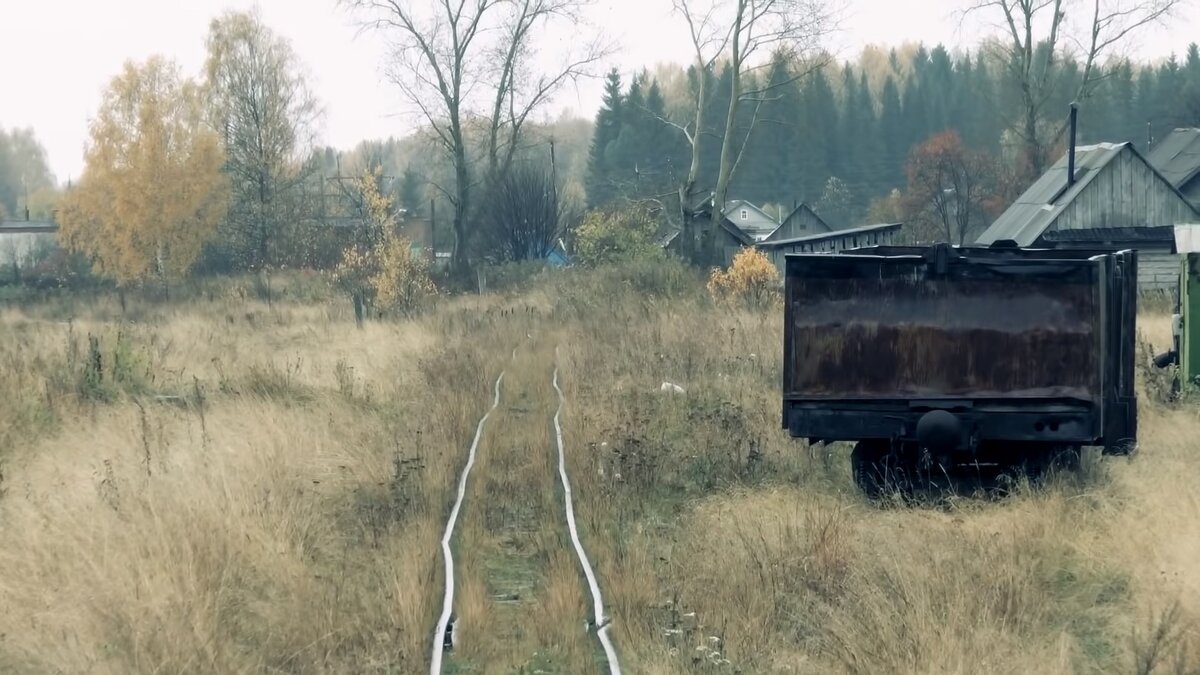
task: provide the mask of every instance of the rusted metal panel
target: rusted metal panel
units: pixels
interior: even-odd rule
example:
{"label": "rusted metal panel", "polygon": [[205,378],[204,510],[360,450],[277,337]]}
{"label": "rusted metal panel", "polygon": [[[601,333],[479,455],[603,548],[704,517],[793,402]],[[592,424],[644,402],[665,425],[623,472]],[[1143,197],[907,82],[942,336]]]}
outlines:
{"label": "rusted metal panel", "polygon": [[1133,369],[1138,267],[1136,250],[955,248],[943,245],[934,247],[877,246],[834,254],[787,256],[782,423],[793,435],[818,440],[912,439],[917,421],[931,410],[949,410],[962,425],[964,442],[1009,441],[1101,445],[1111,454],[1126,453],[1136,437],[1136,401]]}
{"label": "rusted metal panel", "polygon": [[849,265],[822,265],[822,272],[796,278],[789,288],[791,334],[789,396],[798,398],[1047,397],[1099,400],[1101,385],[1095,345],[1099,332],[1098,292],[1089,269],[1067,270],[1072,279],[1051,284],[1038,274],[1020,278],[966,278],[965,268],[939,278],[932,276],[924,262],[847,261]]}

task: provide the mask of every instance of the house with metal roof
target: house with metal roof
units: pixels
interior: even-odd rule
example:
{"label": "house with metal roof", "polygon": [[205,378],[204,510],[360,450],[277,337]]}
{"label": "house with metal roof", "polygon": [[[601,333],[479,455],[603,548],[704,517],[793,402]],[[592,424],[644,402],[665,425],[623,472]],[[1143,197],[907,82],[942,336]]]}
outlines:
{"label": "house with metal roof", "polygon": [[808,204],[801,202],[795,204],[792,211],[785,216],[777,220],[760,208],[743,200],[732,200],[726,204],[725,213],[730,222],[757,242],[780,240],[831,232],[835,229],[825,222]]}
{"label": "house with metal roof", "polygon": [[[695,245],[699,247],[711,247],[711,264],[727,267],[731,264],[734,256],[744,248],[753,246],[756,240],[749,232],[770,232],[763,223],[768,222],[773,223],[772,228],[779,226],[767,214],[756,207],[751,210],[748,202],[728,202],[725,217],[720,219],[715,228],[708,227],[713,217],[712,201],[711,197],[695,211],[696,230],[700,240]],[[673,230],[660,240],[660,245],[669,252],[680,253],[684,238],[679,230]],[[742,219],[744,210],[749,231],[741,229],[734,221]],[[708,236],[713,236],[712,242],[702,241]],[[729,205],[734,205],[734,211],[729,210]]]}
{"label": "house with metal roof", "polygon": [[790,253],[830,253],[857,248],[870,246],[891,245],[903,225],[899,223],[888,223],[853,227],[785,239],[763,241],[756,244],[758,248],[768,255],[782,275],[785,270],[786,255]]}
{"label": "house with metal roof", "polygon": [[1150,150],[1146,158],[1168,181],[1185,196],[1194,207],[1200,207],[1200,128],[1180,128],[1174,130]]}
{"label": "house with metal roof", "polygon": [[761,241],[766,242],[783,240],[822,234],[831,232],[835,229],[827,223],[810,207],[805,203],[801,202],[796,205],[791,212],[780,221],[777,228]]}
{"label": "house with metal roof", "polygon": [[[725,216],[716,228],[711,228],[716,239],[712,242],[713,264],[729,266],[734,256],[744,248],[757,247],[767,253],[782,272],[784,254],[791,252],[832,252],[862,246],[890,244],[901,224],[889,224],[835,229],[828,224],[806,203],[796,203],[791,212],[778,221],[760,208],[743,200],[732,200],[726,203]],[[712,218],[711,199],[705,202],[696,213],[700,233],[708,232],[707,221]],[[682,244],[679,230],[673,230],[660,239],[659,244],[670,251],[677,251]]]}
{"label": "house with metal roof", "polygon": [[1019,246],[1106,248],[1141,241],[1133,246],[1139,250],[1139,283],[1143,289],[1163,287],[1163,270],[1177,266],[1176,255],[1157,242],[1154,229],[1197,220],[1197,211],[1179,190],[1138,152],[1131,142],[1079,146],[1073,154],[1068,152],[1031,185],[977,240],[977,245],[990,245],[1008,240]]}
{"label": "house with metal roof", "polygon": [[732,200],[726,203],[725,214],[731,223],[754,240],[759,241],[766,238],[779,227],[779,222],[760,208],[745,200]]}

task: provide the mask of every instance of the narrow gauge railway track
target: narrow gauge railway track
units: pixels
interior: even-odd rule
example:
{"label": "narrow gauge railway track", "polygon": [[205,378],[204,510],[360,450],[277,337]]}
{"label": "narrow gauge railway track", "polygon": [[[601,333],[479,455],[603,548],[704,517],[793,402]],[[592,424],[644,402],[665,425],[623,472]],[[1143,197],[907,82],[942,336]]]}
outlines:
{"label": "narrow gauge railway track", "polygon": [[548,346],[535,339],[533,349],[518,358],[515,350],[512,364],[496,378],[492,405],[478,423],[441,541],[445,584],[442,609],[432,636],[430,674],[441,675],[444,666],[454,671],[485,663],[490,668],[552,672],[579,672],[580,667],[615,674],[621,673],[596,573],[580,537],[576,521],[561,420],[568,399],[559,383],[559,370]]}

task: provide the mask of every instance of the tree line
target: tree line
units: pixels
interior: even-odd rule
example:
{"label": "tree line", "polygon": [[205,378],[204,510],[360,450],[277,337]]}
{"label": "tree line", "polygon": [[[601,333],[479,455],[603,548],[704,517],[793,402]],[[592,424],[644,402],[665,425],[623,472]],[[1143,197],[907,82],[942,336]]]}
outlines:
{"label": "tree line", "polygon": [[[1082,77],[1082,64],[1066,57],[1055,65],[1049,98],[1043,105],[1048,142],[1038,165],[1027,162],[1022,139],[1013,129],[1020,112],[1018,86],[990,47],[955,54],[940,44],[931,49],[918,45],[886,51],[870,48],[856,61],[810,68],[808,64],[777,60],[763,77],[775,94],[745,112],[733,127],[734,143],[746,147],[730,187],[730,197],[786,211],[797,201],[811,204],[841,227],[859,223],[873,214],[887,214],[892,190],[909,191],[927,179],[929,156],[953,151],[955,161],[971,163],[970,174],[986,182],[991,194],[972,199],[994,211],[1037,176],[1033,173],[1064,152],[1061,126]],[[685,110],[698,86],[696,68],[638,72],[628,83],[614,70],[607,75],[603,103],[595,118],[586,176],[588,205],[598,208],[670,194],[687,169],[689,142],[671,123],[672,111]],[[1100,79],[1080,108],[1078,143],[1133,141],[1141,151],[1176,127],[1200,125],[1200,49],[1193,43],[1182,60],[1173,57],[1155,65],[1122,59],[1102,67]],[[714,93],[702,131],[715,139],[723,137],[731,67],[703,73]],[[700,184],[714,185],[719,169],[719,146],[714,140],[700,155]],[[837,195],[838,190],[849,190],[849,209]]]}
{"label": "tree line", "polygon": [[[965,9],[1011,26],[968,53],[911,45],[889,51],[869,49],[853,62],[837,63],[823,47],[839,18],[821,0],[672,0],[676,18],[689,28],[692,62],[640,73],[628,82],[611,70],[595,121],[538,119],[567,83],[598,74],[612,48],[602,40],[572,42],[548,70],[532,60],[553,25],[581,25],[585,0],[489,0],[457,5],[421,0],[408,3],[343,0],[338,3],[387,40],[387,80],[405,96],[416,130],[404,138],[365,142],[347,154],[319,146],[313,131],[322,112],[289,45],[251,13],[224,13],[210,24],[205,69],[191,77],[163,56],[128,65],[111,81],[90,130],[84,174],[58,207],[62,241],[119,284],[176,278],[195,270],[269,272],[287,266],[331,268],[344,261],[347,249],[377,250],[371,227],[335,227],[330,224],[386,221],[366,194],[380,194],[399,220],[427,210],[450,254],[452,276],[462,284],[474,263],[543,258],[570,235],[585,210],[638,202],[665,227],[680,230],[683,255],[704,266],[713,243],[713,229],[696,218],[709,207],[719,219],[728,199],[746,199],[781,214],[798,201],[807,201],[837,226],[877,217],[902,219],[930,237],[964,241],[1060,153],[1067,102],[1081,102],[1081,141],[1133,139],[1145,131],[1193,123],[1200,86],[1200,52],[1193,46],[1183,60],[1141,65],[1119,57],[1118,45],[1135,31],[1166,18],[1179,0],[1148,0],[1111,9],[1105,0],[983,0]],[[1060,14],[1064,4],[1095,6],[1087,21],[1068,25]]]}

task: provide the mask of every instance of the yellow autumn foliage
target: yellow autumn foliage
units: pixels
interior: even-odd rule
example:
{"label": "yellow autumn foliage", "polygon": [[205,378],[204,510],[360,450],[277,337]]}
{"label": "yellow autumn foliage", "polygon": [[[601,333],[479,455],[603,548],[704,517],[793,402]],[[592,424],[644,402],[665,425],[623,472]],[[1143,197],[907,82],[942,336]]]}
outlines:
{"label": "yellow autumn foliage", "polygon": [[377,182],[377,175],[367,174],[358,182],[362,193],[367,230],[369,234],[368,241],[347,248],[334,271],[334,282],[352,296],[357,296],[380,309],[407,313],[417,309],[426,298],[438,292],[430,276],[429,264],[425,259],[413,253],[411,241],[397,234],[391,197],[380,193]]}
{"label": "yellow autumn foliage", "polygon": [[65,195],[60,207],[60,237],[70,249],[87,255],[98,272],[124,285],[151,277],[166,279],[182,277],[189,271],[227,210],[228,184],[222,172],[223,153],[218,135],[205,125],[199,87],[181,76],[177,65],[156,55],[142,64],[127,61],[121,74],[111,80],[91,129],[80,185]]}
{"label": "yellow autumn foliage", "polygon": [[744,302],[757,306],[768,304],[776,297],[780,278],[776,268],[767,255],[755,248],[744,248],[734,258],[728,270],[714,268],[711,272],[707,287],[714,300]]}

